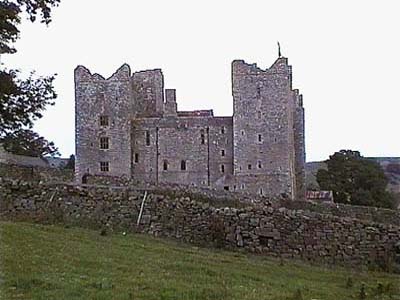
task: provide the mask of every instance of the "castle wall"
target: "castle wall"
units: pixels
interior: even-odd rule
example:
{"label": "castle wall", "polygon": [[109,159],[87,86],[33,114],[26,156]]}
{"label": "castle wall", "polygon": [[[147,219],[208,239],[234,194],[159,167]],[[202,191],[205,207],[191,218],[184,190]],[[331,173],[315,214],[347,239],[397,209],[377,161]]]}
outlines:
{"label": "castle wall", "polygon": [[[232,117],[180,117],[178,118],[150,118],[136,119],[132,121],[132,178],[141,181],[155,183],[173,183],[205,187],[226,186],[227,179],[223,177],[232,175]],[[182,160],[185,164],[185,170],[182,170]]]}
{"label": "castle wall", "polygon": [[[108,80],[96,74],[92,76],[86,68],[78,67],[75,72],[76,94],[76,130],[77,178],[81,179],[84,174],[118,176],[126,176],[138,181],[154,184],[163,183],[172,183],[221,189],[237,190],[269,196],[279,195],[292,199],[304,196],[304,111],[301,104],[301,98],[297,90],[293,91],[291,81],[292,71],[285,58],[279,58],[268,70],[261,70],[255,64],[250,65],[242,61],[233,61],[232,66],[232,90],[234,109],[233,117],[213,117],[213,110],[187,111],[177,111],[176,91],[172,89],[165,90],[165,102],[163,74],[160,69],[137,72],[130,76],[129,66],[125,65]],[[100,149],[98,140],[102,137],[108,137],[108,149]],[[98,119],[105,115],[109,117],[110,124],[102,127]],[[103,162],[109,163],[109,168],[106,172],[98,165]]]}
{"label": "castle wall", "polygon": [[232,77],[234,109],[233,120],[234,148],[234,174],[238,181],[248,183],[246,188],[258,193],[265,192],[272,195],[286,193],[290,198],[294,198],[294,152],[293,147],[294,143],[293,130],[293,108],[291,88],[291,70],[285,58],[279,58],[270,69],[262,70],[255,65],[249,65],[242,61],[233,61],[232,66]]}
{"label": "castle wall", "polygon": [[[77,67],[75,71],[75,85],[76,117],[75,121],[76,131],[76,160],[75,173],[77,181],[81,181],[84,174],[88,173],[96,175],[106,174],[116,176],[123,176],[130,177],[131,172],[130,165],[131,154],[130,147],[130,121],[133,104],[131,98],[130,69],[128,65],[123,65],[115,74],[108,79],[105,79],[97,74],[92,75],[87,69],[81,66]],[[100,149],[100,138],[108,138],[108,149]],[[100,119],[103,115],[107,120],[107,125],[101,125]],[[101,163],[108,164],[108,171],[101,170]]]}
{"label": "castle wall", "polygon": [[158,117],[162,116],[163,111],[164,95],[164,82],[163,75],[160,69],[156,69],[154,70],[149,70],[137,72],[132,75],[131,83],[132,87],[132,97],[134,104],[134,113],[135,117]]}
{"label": "castle wall", "polygon": [[305,156],[305,137],[304,114],[304,110],[302,100],[302,95],[298,95],[298,90],[296,90],[295,95],[295,111],[294,128],[295,148],[294,146],[295,154],[295,167],[296,189],[296,198],[299,200],[304,200],[306,191],[305,166],[306,157]]}

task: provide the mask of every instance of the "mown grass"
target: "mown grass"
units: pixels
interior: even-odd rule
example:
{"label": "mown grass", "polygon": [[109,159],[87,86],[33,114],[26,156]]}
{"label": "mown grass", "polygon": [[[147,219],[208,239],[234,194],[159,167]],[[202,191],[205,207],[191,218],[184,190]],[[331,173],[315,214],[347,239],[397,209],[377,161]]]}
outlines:
{"label": "mown grass", "polygon": [[120,233],[103,236],[97,231],[85,229],[23,223],[0,222],[0,299],[213,299],[217,300],[226,299],[360,299],[361,284],[365,284],[368,299],[400,299],[400,276],[382,273],[363,273],[341,268],[332,269],[312,266],[297,262],[282,261],[264,257],[224,251],[199,248],[188,245],[138,234],[128,234],[124,236]]}

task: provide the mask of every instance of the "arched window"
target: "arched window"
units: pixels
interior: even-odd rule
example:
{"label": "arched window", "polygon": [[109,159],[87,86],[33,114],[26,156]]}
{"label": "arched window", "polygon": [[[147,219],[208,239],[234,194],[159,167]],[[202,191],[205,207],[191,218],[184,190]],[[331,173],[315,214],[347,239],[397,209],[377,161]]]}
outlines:
{"label": "arched window", "polygon": [[181,170],[184,170],[182,171],[186,170],[187,165],[186,167],[186,162],[187,161],[183,160],[181,162]]}

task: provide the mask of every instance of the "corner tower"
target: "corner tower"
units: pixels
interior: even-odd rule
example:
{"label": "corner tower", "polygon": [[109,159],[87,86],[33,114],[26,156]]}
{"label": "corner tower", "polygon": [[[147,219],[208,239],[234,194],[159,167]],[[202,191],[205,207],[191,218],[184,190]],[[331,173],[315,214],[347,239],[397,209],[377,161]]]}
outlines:
{"label": "corner tower", "polygon": [[76,160],[75,177],[76,181],[81,182],[85,174],[98,175],[123,176],[130,177],[131,173],[130,128],[130,121],[133,109],[131,85],[130,80],[130,67],[125,64],[118,69],[110,78],[106,79],[100,75],[96,74],[91,74],[89,70],[82,66],[78,66],[75,70],[75,126]]}
{"label": "corner tower", "polygon": [[301,173],[300,169],[304,169],[304,162],[301,166],[304,155],[295,154],[304,150],[300,149],[304,144],[300,138],[296,138],[300,131],[305,129],[301,125],[301,112],[296,109],[299,103],[299,95],[293,92],[291,79],[292,71],[286,58],[278,58],[270,68],[265,70],[258,68],[256,64],[248,64],[241,60],[233,61],[232,66],[232,89],[234,110],[233,117],[233,137],[234,173],[238,188],[254,193],[271,196],[282,195],[291,199],[297,198],[297,189],[296,174]]}

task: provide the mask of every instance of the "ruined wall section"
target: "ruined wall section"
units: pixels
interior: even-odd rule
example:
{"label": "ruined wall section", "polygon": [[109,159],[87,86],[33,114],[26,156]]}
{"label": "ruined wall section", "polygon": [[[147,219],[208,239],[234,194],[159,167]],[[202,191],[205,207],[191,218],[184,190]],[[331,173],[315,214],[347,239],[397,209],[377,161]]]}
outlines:
{"label": "ruined wall section", "polygon": [[232,118],[196,117],[170,117],[168,118],[148,118],[136,119],[132,121],[132,178],[140,182],[146,182],[155,184],[172,183],[202,187],[226,186],[226,175],[231,181],[232,173]]}
{"label": "ruined wall section", "polygon": [[274,195],[286,194],[289,198],[294,198],[294,168],[293,99],[291,89],[291,70],[286,58],[279,58],[268,70],[262,70],[254,64],[250,65],[242,61],[233,61],[232,66],[232,89],[234,106],[233,123],[234,153],[234,173],[238,184],[244,190],[261,194]]}
{"label": "ruined wall section", "polygon": [[132,91],[132,97],[134,102],[135,112],[135,117],[161,117],[163,113],[164,97],[164,82],[163,75],[160,69],[156,69],[152,70],[149,70],[137,72],[133,74],[131,79]]}
{"label": "ruined wall section", "polygon": [[294,127],[295,149],[295,164],[296,186],[296,199],[300,200],[304,200],[306,191],[305,166],[306,159],[305,152],[305,126],[304,115],[303,100],[302,95],[299,94],[298,90],[295,90],[294,93],[295,112],[294,117]]}
{"label": "ruined wall section", "polygon": [[[130,177],[131,173],[130,164],[131,155],[130,148],[130,120],[132,116],[133,106],[131,98],[130,69],[128,65],[122,65],[108,80],[97,74],[92,75],[89,70],[79,65],[75,70],[75,106],[76,155],[75,173],[77,181],[81,181],[84,174],[100,175],[121,176]],[[101,138],[108,138],[108,145],[107,149],[101,149]],[[100,118],[104,118],[102,125]]]}

